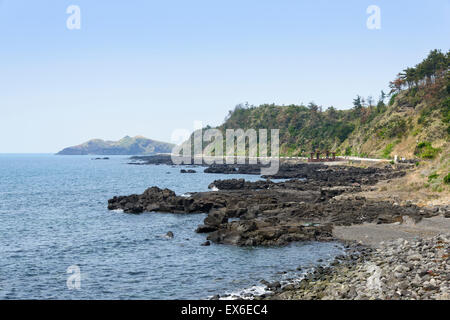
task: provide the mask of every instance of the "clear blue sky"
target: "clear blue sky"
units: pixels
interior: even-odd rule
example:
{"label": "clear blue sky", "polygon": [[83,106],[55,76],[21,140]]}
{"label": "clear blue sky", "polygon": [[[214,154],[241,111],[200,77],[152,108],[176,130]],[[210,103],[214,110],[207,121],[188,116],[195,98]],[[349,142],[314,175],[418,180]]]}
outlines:
{"label": "clear blue sky", "polygon": [[[194,119],[213,125],[220,124],[229,110],[239,103],[247,101],[251,104],[274,103],[283,104],[315,102],[326,107],[349,108],[356,94],[376,97],[403,68],[417,64],[432,49],[448,50],[450,37],[450,0],[417,1],[413,0],[378,1],[352,0],[307,1],[295,0],[160,1],[52,0],[0,0],[0,137],[0,152],[55,152],[67,146],[77,144],[92,138],[116,140],[126,135],[141,135],[169,142],[173,130],[179,128],[192,129]],[[68,30],[66,8],[73,3],[81,8],[81,30]],[[368,30],[366,8],[373,3],[381,8],[381,30]]]}

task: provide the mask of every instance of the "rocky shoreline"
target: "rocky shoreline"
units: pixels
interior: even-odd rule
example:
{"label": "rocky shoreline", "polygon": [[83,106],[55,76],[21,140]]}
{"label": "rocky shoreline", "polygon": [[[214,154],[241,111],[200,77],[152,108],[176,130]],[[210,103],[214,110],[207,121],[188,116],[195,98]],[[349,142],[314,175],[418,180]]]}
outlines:
{"label": "rocky shoreline", "polygon": [[[125,213],[138,214],[145,212],[160,212],[189,214],[204,212],[207,216],[195,232],[207,234],[206,240],[216,243],[243,246],[280,246],[299,241],[334,241],[333,228],[337,226],[348,226],[366,223],[387,224],[408,222],[417,223],[423,219],[440,215],[449,218],[450,206],[426,208],[409,203],[402,205],[389,200],[379,201],[370,200],[357,194],[362,190],[370,188],[380,181],[388,181],[405,175],[405,168],[392,166],[363,168],[343,165],[331,166],[320,164],[292,163],[281,163],[278,174],[256,182],[249,182],[242,179],[215,180],[208,187],[214,191],[193,193],[181,196],[170,190],[151,187],[141,195],[117,196],[108,201],[108,210],[122,209]],[[448,257],[449,241],[447,234],[428,240],[420,239],[416,242],[400,241],[387,243],[380,249],[348,244],[348,254],[337,259],[328,267],[320,267],[300,282],[282,287],[278,284],[267,284],[273,293],[253,299],[448,299],[449,261]],[[206,173],[239,173],[258,174],[260,165],[214,165],[205,169]],[[167,157],[150,160],[160,164],[166,164]],[[282,182],[273,182],[275,178],[290,179]]]}
{"label": "rocky shoreline", "polygon": [[450,234],[438,235],[432,238],[410,241],[399,239],[380,244],[378,248],[367,247],[352,245],[347,255],[337,257],[330,266],[317,268],[299,282],[276,288],[270,293],[255,297],[253,299],[312,300],[373,300],[377,299],[388,300],[450,300]]}
{"label": "rocky shoreline", "polygon": [[277,176],[285,177],[295,175],[302,178],[279,182],[264,180],[254,182],[232,179],[211,182],[210,188],[217,191],[191,193],[189,196],[178,196],[171,190],[152,187],[140,195],[120,196],[108,200],[108,209],[113,210],[121,209],[126,213],[139,214],[145,212],[188,213],[207,213],[204,223],[197,228],[197,233],[208,233],[207,240],[217,243],[245,246],[268,245],[284,245],[296,241],[333,241],[332,226],[359,224],[367,222],[382,223],[402,222],[405,217],[417,221],[440,213],[412,205],[404,206],[385,201],[371,201],[355,194],[364,186],[371,186],[381,180],[385,180],[404,175],[404,171],[389,167],[379,168],[361,168],[346,166],[309,165],[304,163],[295,165],[282,165]]}

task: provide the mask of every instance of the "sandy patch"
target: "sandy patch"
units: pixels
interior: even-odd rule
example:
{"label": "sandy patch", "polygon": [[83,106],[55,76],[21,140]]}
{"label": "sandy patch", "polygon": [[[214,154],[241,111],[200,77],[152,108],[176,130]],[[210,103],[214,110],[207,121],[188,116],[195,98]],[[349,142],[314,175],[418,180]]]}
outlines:
{"label": "sandy patch", "polygon": [[408,240],[419,238],[430,238],[438,234],[450,232],[450,219],[440,216],[430,218],[425,218],[416,224],[414,222],[407,220],[403,223],[385,224],[377,224],[367,223],[359,225],[345,226],[336,226],[333,230],[333,234],[337,239],[346,240],[354,240],[370,246],[378,246],[382,242],[402,238]]}

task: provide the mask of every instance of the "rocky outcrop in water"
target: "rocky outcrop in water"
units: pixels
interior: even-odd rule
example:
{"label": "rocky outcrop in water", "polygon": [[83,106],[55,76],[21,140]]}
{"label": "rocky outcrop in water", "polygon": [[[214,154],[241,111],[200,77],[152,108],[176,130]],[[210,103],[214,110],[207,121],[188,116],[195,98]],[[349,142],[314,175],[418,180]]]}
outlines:
{"label": "rocky outcrop in water", "polygon": [[182,169],[181,168],[180,173],[196,173],[196,171],[191,169],[186,169],[188,170],[184,169]]}
{"label": "rocky outcrop in water", "polygon": [[[359,196],[335,197],[344,193],[350,194],[361,190],[361,184],[371,184],[380,179],[395,176],[396,172],[389,169],[374,170],[354,169],[342,167],[330,169],[336,180],[330,181],[324,178],[316,180],[292,180],[276,183],[269,180],[253,182],[235,179],[214,181],[210,187],[221,189],[217,191],[193,193],[188,197],[177,196],[173,191],[154,187],[148,189],[141,195],[115,197],[108,202],[109,210],[120,209],[127,213],[157,212],[184,213],[207,213],[205,221],[195,230],[200,233],[209,233],[208,240],[219,243],[247,246],[264,245],[284,245],[292,241],[313,240],[327,241],[332,239],[331,230],[334,225],[345,225],[358,224],[366,222],[385,223],[401,222],[405,216],[415,221],[438,214],[432,211],[420,208],[414,205],[400,206],[390,202],[371,201]],[[327,172],[330,168],[319,166],[313,166],[318,172]],[[322,177],[322,173],[317,173],[317,177]]]}
{"label": "rocky outcrop in water", "polygon": [[205,199],[199,198],[195,199],[178,196],[172,190],[166,189],[161,189],[157,187],[151,187],[144,192],[143,194],[139,195],[134,194],[129,196],[117,196],[109,200],[108,201],[108,209],[111,210],[121,209],[126,213],[139,214],[145,212],[153,212],[184,213],[206,213],[219,205],[214,203],[215,199]]}

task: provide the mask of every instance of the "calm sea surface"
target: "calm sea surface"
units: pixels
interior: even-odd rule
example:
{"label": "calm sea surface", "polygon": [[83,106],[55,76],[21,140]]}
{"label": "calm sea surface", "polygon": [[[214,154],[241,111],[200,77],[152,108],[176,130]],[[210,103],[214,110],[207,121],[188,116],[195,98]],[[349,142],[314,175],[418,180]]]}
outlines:
{"label": "calm sea surface", "polygon": [[[197,174],[179,174],[181,167],[161,166],[141,166],[127,165],[128,157],[117,156],[103,161],[92,161],[93,156],[16,155],[0,155],[0,299],[201,299],[217,294],[236,292],[259,285],[260,279],[275,280],[299,276],[294,270],[299,266],[310,267],[317,264],[320,258],[325,262],[342,253],[342,247],[335,243],[299,243],[281,248],[245,248],[223,245],[200,246],[205,240],[205,236],[194,232],[206,214],[179,214],[147,213],[140,215],[131,215],[107,210],[107,200],[115,195],[127,195],[133,193],[141,193],[150,186],[169,188],[180,194],[191,191],[206,191],[209,183],[216,179],[227,179],[231,176],[216,174],[204,174],[202,168],[197,168]],[[67,280],[70,275],[67,271],[70,266],[78,266],[81,272],[80,290],[68,289]],[[258,180],[258,176],[232,176],[236,178],[244,177],[248,180]],[[176,236],[169,240],[163,236],[170,230]]]}

